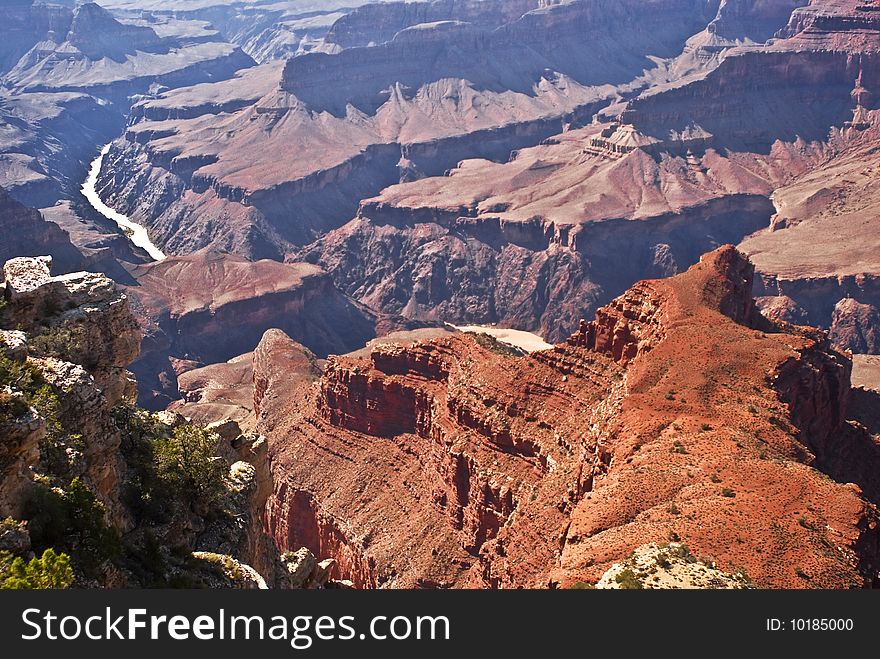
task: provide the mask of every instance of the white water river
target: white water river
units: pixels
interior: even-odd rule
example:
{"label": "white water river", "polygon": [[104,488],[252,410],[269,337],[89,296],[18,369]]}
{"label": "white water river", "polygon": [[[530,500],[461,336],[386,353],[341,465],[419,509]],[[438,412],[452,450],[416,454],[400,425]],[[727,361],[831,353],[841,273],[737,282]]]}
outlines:
{"label": "white water river", "polygon": [[151,240],[146,228],[132,221],[126,216],[107,206],[101,199],[96,190],[97,180],[102,166],[103,160],[112,145],[107,144],[101,151],[98,157],[93,161],[87,178],[82,187],[83,194],[95,210],[105,217],[116,223],[124,232],[135,246],[143,249],[156,261],[164,260],[166,256]]}
{"label": "white water river", "polygon": [[477,325],[469,326],[459,326],[448,324],[461,332],[472,332],[488,334],[500,342],[508,344],[526,351],[528,353],[551,349],[555,347],[543,340],[543,338],[535,334],[524,331],[500,328],[492,326],[481,326]]}

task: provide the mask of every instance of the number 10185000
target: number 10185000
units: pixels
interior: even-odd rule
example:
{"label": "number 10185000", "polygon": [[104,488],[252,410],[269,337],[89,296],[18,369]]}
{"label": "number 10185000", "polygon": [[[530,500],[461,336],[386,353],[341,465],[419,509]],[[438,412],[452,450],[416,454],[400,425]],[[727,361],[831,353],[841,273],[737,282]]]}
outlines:
{"label": "number 10185000", "polygon": [[851,631],[855,628],[853,619],[837,618],[793,618],[788,620],[772,619],[767,619],[767,631]]}

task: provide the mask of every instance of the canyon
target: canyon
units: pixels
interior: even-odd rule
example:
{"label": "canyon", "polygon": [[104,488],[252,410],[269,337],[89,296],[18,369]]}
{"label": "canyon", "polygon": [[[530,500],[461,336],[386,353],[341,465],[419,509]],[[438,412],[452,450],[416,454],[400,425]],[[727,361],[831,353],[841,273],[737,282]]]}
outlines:
{"label": "canyon", "polygon": [[[501,325],[534,332],[557,342],[638,279],[680,273],[720,243],[741,244],[760,269],[755,294],[777,308],[787,297],[806,311],[804,321],[831,330],[836,304],[849,297],[876,308],[876,240],[870,217],[872,150],[877,138],[873,109],[877,18],[854,0],[764,3],[737,0],[703,3],[662,0],[635,11],[625,3],[582,2],[462,3],[379,3],[337,17],[315,49],[239,72],[235,79],[171,91],[135,104],[125,135],[112,145],[98,185],[110,204],[149,228],[163,248],[181,256],[210,246],[255,259],[313,262],[328,271],[342,292],[379,311],[422,321]],[[841,235],[833,251],[820,249],[819,233]]]}
{"label": "canyon", "polygon": [[[652,561],[670,563],[655,586],[725,588],[875,588],[880,578],[880,263],[877,261],[880,5],[872,0],[98,0],[98,2],[15,2],[0,8],[0,262],[9,261],[0,305],[0,352],[40,369],[54,390],[70,394],[94,411],[97,426],[77,417],[74,397],[63,401],[77,471],[139,557],[92,577],[104,585],[148,583],[138,571],[152,533],[201,563],[165,556],[180,582],[229,585],[229,574],[248,574],[251,585],[361,588],[618,588],[623,571],[640,573]],[[173,440],[180,427],[208,435],[213,458],[223,459],[223,500],[245,520],[235,528],[213,528],[198,505],[159,525],[137,518],[120,479],[134,477],[149,492],[149,476],[127,454],[146,434],[159,444]],[[21,519],[31,472],[47,464],[39,423],[16,423],[0,512]],[[66,492],[73,472],[50,476]]]}

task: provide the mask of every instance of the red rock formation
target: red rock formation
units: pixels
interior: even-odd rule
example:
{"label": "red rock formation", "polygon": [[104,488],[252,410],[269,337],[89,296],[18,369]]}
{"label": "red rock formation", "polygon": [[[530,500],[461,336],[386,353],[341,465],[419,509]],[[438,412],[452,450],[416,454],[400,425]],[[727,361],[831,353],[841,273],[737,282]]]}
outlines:
{"label": "red rock formation", "polygon": [[[368,587],[549,587],[599,579],[608,567],[642,544],[680,538],[698,555],[710,555],[725,570],[745,569],[758,584],[771,587],[843,587],[875,584],[880,557],[875,471],[879,458],[862,427],[846,422],[850,361],[830,351],[824,335],[770,327],[756,312],[750,293],[753,269],[732,247],[709,254],[687,273],[669,280],[643,282],[604,309],[566,344],[528,357],[513,357],[488,342],[460,335],[406,346],[377,346],[368,358],[333,358],[320,379],[301,349],[278,334],[269,335],[257,353],[255,379],[261,429],[269,435],[275,493],[267,508],[267,526],[282,549],[304,544],[319,555],[340,555],[340,575]],[[847,462],[856,455],[862,467]]]}

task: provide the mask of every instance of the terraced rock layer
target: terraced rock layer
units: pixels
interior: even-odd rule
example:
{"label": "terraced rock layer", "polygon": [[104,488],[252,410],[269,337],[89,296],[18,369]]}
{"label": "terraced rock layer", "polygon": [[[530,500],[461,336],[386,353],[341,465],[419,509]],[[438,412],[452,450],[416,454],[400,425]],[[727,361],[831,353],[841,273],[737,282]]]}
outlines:
{"label": "terraced rock layer", "polygon": [[255,400],[260,428],[269,436],[275,493],[267,506],[266,525],[281,548],[304,544],[338,558],[343,575],[364,587],[565,587],[579,581],[594,582],[642,544],[682,541],[698,556],[709,556],[728,574],[741,570],[763,587],[858,587],[875,584],[878,576],[877,444],[861,425],[848,421],[850,360],[831,349],[824,333],[772,324],[758,314],[752,299],[753,267],[730,246],[709,254],[684,275],[639,283],[555,349],[517,357],[492,343],[458,335],[410,345],[378,346],[369,357],[331,358],[323,374],[303,348],[277,331],[266,335],[255,355]]}

